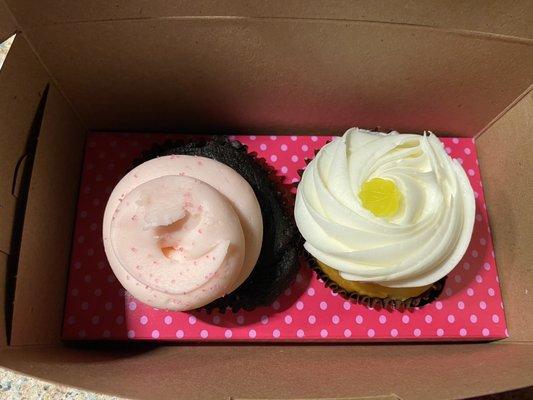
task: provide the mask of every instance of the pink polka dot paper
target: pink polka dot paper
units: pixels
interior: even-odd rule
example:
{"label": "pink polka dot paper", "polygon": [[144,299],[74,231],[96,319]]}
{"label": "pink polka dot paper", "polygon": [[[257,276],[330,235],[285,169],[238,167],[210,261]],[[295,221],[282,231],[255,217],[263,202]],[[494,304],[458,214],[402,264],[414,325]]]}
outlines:
{"label": "pink polka dot paper", "polygon": [[[101,239],[101,224],[106,201],[114,186],[130,167],[133,160],[156,142],[162,142],[172,137],[164,134],[110,134],[92,133],[88,138],[79,198],[63,326],[63,338],[69,340],[133,340],[202,341],[413,341],[495,340],[508,336],[484,198],[474,142],[470,139],[443,138],[442,142],[447,152],[462,164],[475,191],[477,212],[473,237],[466,255],[449,275],[443,292],[436,302],[421,308],[403,312],[371,309],[347,301],[326,288],[307,267],[303,266],[295,281],[270,307],[236,313],[172,312],[152,308],[139,302],[123,290],[107,263]],[[236,136],[239,140],[276,168],[279,174],[285,176],[287,183],[297,182],[299,178],[297,172],[330,138],[317,136]]]}

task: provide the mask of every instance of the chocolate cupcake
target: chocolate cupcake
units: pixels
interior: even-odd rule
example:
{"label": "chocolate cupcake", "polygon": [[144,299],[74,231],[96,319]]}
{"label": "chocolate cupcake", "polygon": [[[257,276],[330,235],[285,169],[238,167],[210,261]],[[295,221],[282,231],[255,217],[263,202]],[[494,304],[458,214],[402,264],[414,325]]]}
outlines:
{"label": "chocolate cupcake", "polygon": [[469,244],[474,224],[475,206],[473,191],[462,167],[447,155],[441,143],[433,134],[423,135],[371,132],[354,128],[322,148],[308,165],[298,186],[295,208],[296,223],[305,240],[305,249],[312,257],[310,264],[327,285],[347,298],[373,306],[379,305],[395,308],[421,306],[435,299],[442,290],[446,275],[459,263]]}
{"label": "chocolate cupcake", "polygon": [[[198,308],[228,310],[251,309],[271,304],[293,280],[298,270],[299,235],[291,214],[292,195],[272,168],[254,154],[249,154],[245,146],[221,137],[204,138],[192,137],[155,146],[136,161],[135,166],[119,183],[110,198],[104,219],[104,243],[110,263],[119,280],[133,296],[150,305],[160,308],[185,311]],[[132,239],[140,244],[136,254],[126,248]],[[137,221],[131,221],[136,215]]]}

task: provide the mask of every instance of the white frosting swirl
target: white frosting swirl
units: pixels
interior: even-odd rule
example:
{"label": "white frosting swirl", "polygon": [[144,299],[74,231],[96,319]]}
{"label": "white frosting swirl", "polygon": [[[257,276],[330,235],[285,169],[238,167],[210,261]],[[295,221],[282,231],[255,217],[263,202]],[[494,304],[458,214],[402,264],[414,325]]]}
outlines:
{"label": "white frosting swirl", "polygon": [[[420,287],[435,282],[450,272],[458,263],[466,251],[472,234],[475,215],[475,198],[467,177],[460,164],[447,155],[441,142],[431,133],[422,135],[390,133],[386,134],[352,128],[322,148],[305,170],[298,188],[295,207],[296,224],[306,241],[305,249],[316,258],[339,272],[345,280],[371,282],[390,287]],[[393,181],[404,196],[399,211],[390,219],[379,218],[363,207],[358,195],[364,182],[377,177]]]}

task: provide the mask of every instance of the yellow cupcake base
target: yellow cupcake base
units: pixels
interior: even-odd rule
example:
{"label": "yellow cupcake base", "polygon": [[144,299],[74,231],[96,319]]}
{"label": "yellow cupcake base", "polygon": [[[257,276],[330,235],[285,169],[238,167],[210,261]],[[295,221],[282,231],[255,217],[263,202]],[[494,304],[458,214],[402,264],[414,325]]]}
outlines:
{"label": "yellow cupcake base", "polygon": [[426,286],[410,288],[393,288],[382,286],[378,284],[367,282],[350,281],[341,277],[338,271],[330,267],[318,260],[316,260],[318,266],[330,279],[347,292],[354,292],[360,295],[384,299],[388,298],[391,299],[403,301],[414,297],[418,297],[432,287],[432,284]]}

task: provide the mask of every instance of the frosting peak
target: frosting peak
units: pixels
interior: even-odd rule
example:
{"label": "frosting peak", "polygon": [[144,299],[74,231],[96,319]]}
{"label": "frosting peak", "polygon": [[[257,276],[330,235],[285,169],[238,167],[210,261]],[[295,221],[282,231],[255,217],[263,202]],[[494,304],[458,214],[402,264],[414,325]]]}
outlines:
{"label": "frosting peak", "polygon": [[440,141],[431,133],[422,135],[374,132],[353,128],[321,149],[305,170],[298,188],[295,207],[296,224],[306,241],[305,248],[317,259],[338,271],[343,278],[348,280],[373,282],[390,287],[417,287],[433,283],[449,273],[463,256],[469,244],[475,218],[475,199],[467,177],[461,166],[447,155]]}

